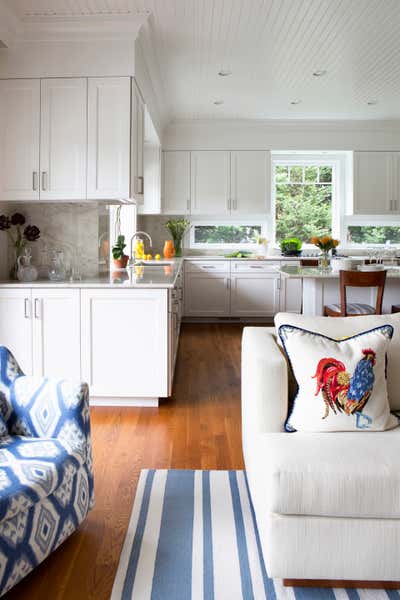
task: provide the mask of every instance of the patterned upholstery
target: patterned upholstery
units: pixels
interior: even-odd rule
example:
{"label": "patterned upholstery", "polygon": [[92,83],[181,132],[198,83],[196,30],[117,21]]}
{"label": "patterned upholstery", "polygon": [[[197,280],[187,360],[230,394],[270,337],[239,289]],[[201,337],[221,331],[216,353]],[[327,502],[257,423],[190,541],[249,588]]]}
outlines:
{"label": "patterned upholstery", "polygon": [[87,384],[73,384],[62,380],[37,378],[24,376],[12,354],[5,347],[0,347],[0,414],[7,427],[9,433],[3,436],[0,420],[0,596],[17,583],[73,533],[86,516],[94,501],[88,394]]}
{"label": "patterned upholstery", "polygon": [[[364,315],[375,314],[375,309],[371,306],[366,304],[358,303],[347,303],[347,315]],[[341,304],[331,304],[326,307],[332,311],[340,314],[341,310]]]}

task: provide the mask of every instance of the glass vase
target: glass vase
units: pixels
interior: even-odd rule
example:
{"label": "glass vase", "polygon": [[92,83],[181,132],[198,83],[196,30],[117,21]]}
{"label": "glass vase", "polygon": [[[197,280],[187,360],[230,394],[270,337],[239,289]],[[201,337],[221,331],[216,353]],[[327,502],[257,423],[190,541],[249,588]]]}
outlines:
{"label": "glass vase", "polygon": [[182,257],[183,243],[183,242],[182,238],[174,238],[175,257]]}
{"label": "glass vase", "polygon": [[25,248],[24,244],[20,246],[14,246],[13,250],[14,252],[14,257],[12,266],[9,273],[9,276],[11,280],[18,280],[17,274],[18,272],[19,263],[18,262],[20,257],[22,257],[25,249]]}
{"label": "glass vase", "polygon": [[330,266],[330,260],[329,251],[326,251],[322,250],[322,254],[319,256],[318,263],[320,269],[324,271],[329,270]]}

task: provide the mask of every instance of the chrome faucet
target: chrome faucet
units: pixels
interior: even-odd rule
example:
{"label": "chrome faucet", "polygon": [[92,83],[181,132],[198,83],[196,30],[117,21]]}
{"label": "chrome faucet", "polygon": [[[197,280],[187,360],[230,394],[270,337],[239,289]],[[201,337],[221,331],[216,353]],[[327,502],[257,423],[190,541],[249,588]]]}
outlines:
{"label": "chrome faucet", "polygon": [[134,240],[138,237],[143,236],[147,237],[147,238],[149,242],[151,248],[152,246],[152,241],[151,236],[147,233],[143,231],[138,231],[132,236],[130,244],[130,265],[134,265],[136,261],[136,254],[133,249],[133,244]]}

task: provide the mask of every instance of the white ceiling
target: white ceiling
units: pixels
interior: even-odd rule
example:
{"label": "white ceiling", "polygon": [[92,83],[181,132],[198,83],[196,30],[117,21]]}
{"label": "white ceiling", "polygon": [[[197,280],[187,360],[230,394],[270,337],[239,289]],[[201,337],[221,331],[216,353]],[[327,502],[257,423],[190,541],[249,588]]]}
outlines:
{"label": "white ceiling", "polygon": [[[400,0],[2,0],[22,20],[54,15],[128,14],[146,10],[151,12],[153,41],[173,119],[222,118],[266,119],[275,118],[349,118],[361,119],[400,118]],[[228,77],[218,77],[219,69],[229,69],[233,74]],[[326,76],[316,78],[311,74],[317,70],[327,70]],[[223,100],[224,104],[215,107],[214,100]],[[290,103],[298,100],[302,101],[295,106]],[[377,103],[369,107],[369,100]]]}

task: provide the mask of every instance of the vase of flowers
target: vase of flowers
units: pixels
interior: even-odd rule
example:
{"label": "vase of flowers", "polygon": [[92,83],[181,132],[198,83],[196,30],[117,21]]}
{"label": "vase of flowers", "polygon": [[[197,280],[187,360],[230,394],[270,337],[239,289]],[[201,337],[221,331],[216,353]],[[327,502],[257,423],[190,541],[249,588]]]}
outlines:
{"label": "vase of flowers", "polygon": [[15,213],[10,216],[4,215],[0,215],[0,231],[6,231],[12,246],[14,254],[13,261],[13,265],[10,271],[10,278],[14,280],[17,279],[18,263],[19,258],[23,255],[28,243],[37,241],[40,237],[40,229],[34,225],[26,225],[26,217],[20,213]]}
{"label": "vase of flowers", "polygon": [[311,243],[317,246],[321,251],[321,255],[319,259],[319,265],[322,270],[329,269],[330,263],[330,257],[329,253],[339,245],[339,240],[335,239],[331,236],[326,236],[320,237],[316,236],[311,239]]}
{"label": "vase of flowers", "polygon": [[183,239],[184,235],[191,225],[190,221],[184,218],[179,219],[171,219],[166,222],[165,227],[170,233],[174,243],[175,253],[175,257],[182,257]]}

